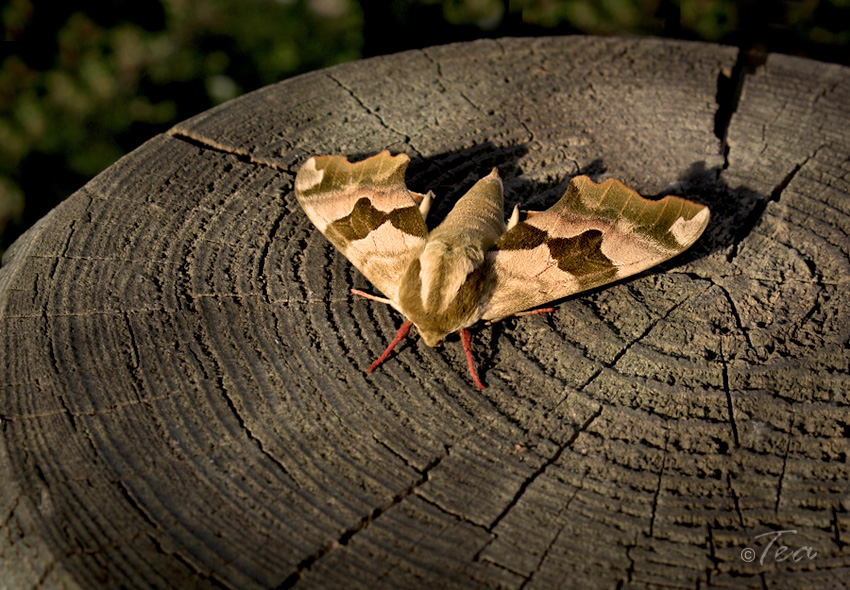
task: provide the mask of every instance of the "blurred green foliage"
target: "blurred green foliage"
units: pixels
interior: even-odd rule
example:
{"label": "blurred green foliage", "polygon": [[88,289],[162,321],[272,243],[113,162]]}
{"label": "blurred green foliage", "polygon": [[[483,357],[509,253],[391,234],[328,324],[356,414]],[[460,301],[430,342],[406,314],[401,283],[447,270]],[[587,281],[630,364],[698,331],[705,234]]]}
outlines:
{"label": "blurred green foliage", "polygon": [[850,64],[850,0],[788,0],[772,2],[753,0],[385,0],[136,0],[92,0],[36,6],[34,0],[8,0],[0,10],[6,54],[0,63],[0,235],[6,227],[0,249],[83,183],[125,153],[179,121],[243,93],[293,75],[360,57],[482,37],[583,33],[651,35],[722,42],[752,48],[811,56]]}
{"label": "blurred green foliage", "polygon": [[0,232],[10,223],[2,247],[90,178],[124,154],[177,122],[245,92],[296,74],[361,57],[362,16],[354,0],[174,0],[100,1],[36,4],[31,0],[10,0],[1,11],[7,53],[0,66]]}

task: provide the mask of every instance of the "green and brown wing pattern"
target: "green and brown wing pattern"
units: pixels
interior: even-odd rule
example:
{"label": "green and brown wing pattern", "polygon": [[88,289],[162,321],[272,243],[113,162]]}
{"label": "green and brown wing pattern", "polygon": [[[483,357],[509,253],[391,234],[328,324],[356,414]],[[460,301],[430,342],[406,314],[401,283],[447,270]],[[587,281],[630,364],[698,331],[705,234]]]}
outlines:
{"label": "green and brown wing pattern", "polygon": [[646,199],[616,180],[609,180],[597,185],[584,175],[572,179],[564,196],[549,209],[533,216],[509,229],[487,255],[496,280],[482,319],[497,319],[635,274],[681,253],[694,243],[708,225],[709,211],[706,207],[675,196],[669,196],[657,201]]}
{"label": "green and brown wing pattern", "polygon": [[393,157],[387,150],[360,162],[351,163],[343,156],[323,156],[310,158],[299,171],[295,180],[295,194],[302,208],[313,223],[364,275],[377,288],[392,301],[398,301],[399,280],[408,264],[417,257],[425,243],[428,230],[416,202],[422,200],[422,195],[413,194],[406,188],[404,177],[409,159],[404,153]]}

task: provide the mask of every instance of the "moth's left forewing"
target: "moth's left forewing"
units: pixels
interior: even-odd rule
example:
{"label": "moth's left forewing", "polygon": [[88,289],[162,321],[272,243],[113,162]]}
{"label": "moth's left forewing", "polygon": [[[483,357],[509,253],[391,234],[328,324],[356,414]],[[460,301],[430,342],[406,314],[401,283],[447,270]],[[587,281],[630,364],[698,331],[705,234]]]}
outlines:
{"label": "moth's left forewing", "polygon": [[428,231],[419,206],[425,195],[411,194],[405,186],[404,175],[409,159],[404,153],[394,157],[386,151],[360,162],[350,163],[344,156],[324,156],[310,158],[299,171],[295,180],[295,194],[302,208],[313,223],[364,275],[377,288],[394,302],[398,300],[399,281],[407,266],[424,245]]}
{"label": "moth's left forewing", "polygon": [[485,304],[483,319],[497,319],[635,274],[681,253],[694,243],[708,224],[709,212],[706,207],[678,197],[669,196],[657,201],[645,199],[618,181],[609,180],[597,185],[586,177],[576,177],[571,182],[565,195],[551,208],[517,224],[502,237],[488,255],[488,263],[495,279],[493,290]]}

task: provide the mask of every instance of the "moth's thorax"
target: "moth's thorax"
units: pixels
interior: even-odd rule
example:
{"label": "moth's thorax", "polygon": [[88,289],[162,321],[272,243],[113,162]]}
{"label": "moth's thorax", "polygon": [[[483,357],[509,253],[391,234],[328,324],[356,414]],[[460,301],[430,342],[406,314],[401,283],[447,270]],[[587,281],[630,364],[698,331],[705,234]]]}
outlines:
{"label": "moth's thorax", "polygon": [[441,241],[428,241],[419,259],[420,265],[419,275],[420,283],[420,294],[423,310],[429,314],[436,314],[444,311],[449,307],[467,278],[484,261],[484,251],[471,245],[460,243],[454,244]]}
{"label": "moth's thorax", "polygon": [[403,314],[414,323],[426,344],[430,346],[439,346],[447,335],[474,324],[480,319],[482,294],[488,287],[487,280],[488,274],[484,269],[482,252],[480,258],[475,252],[447,249],[442,245],[437,245],[409,265],[400,284],[399,295],[399,305]]}

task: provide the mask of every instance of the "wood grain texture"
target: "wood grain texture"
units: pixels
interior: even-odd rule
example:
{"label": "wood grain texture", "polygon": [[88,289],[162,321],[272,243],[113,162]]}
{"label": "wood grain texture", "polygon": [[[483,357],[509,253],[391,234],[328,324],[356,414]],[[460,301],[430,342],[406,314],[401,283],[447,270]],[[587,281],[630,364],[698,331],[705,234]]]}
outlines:
{"label": "wood grain texture", "polygon": [[[776,55],[742,77],[740,99],[726,92],[738,55],[733,48],[681,42],[568,37],[487,41],[433,48],[337,66],[262,89],[184,122],[116,163],[40,221],[7,252],[0,274],[0,588],[746,588],[843,587],[850,575],[849,362],[850,70]],[[631,280],[563,301],[554,314],[506,321],[474,332],[476,360],[487,390],[472,386],[458,341],[434,350],[412,337],[372,376],[362,372],[390,340],[401,320],[390,308],[348,294],[369,286],[309,223],[291,194],[295,169],[312,154],[368,155],[386,148],[411,155],[408,187],[438,194],[430,219],[439,220],[473,180],[497,165],[506,183],[506,205],[540,209],[556,201],[573,175],[620,179],[645,195],[677,193],[710,206],[713,220],[698,244],[684,255]],[[818,552],[814,559],[776,561],[774,551],[761,560],[765,532],[794,529],[782,542]],[[740,557],[747,546],[759,552],[750,564]]]}

